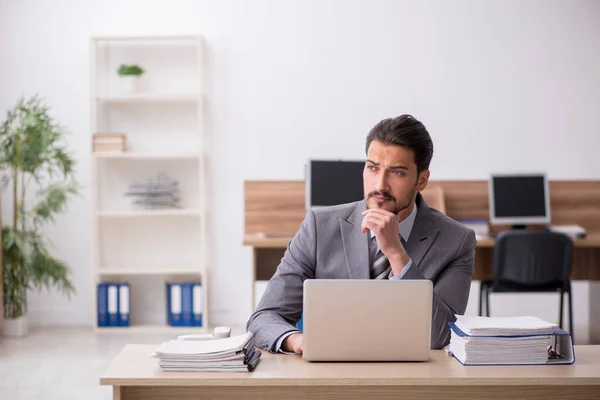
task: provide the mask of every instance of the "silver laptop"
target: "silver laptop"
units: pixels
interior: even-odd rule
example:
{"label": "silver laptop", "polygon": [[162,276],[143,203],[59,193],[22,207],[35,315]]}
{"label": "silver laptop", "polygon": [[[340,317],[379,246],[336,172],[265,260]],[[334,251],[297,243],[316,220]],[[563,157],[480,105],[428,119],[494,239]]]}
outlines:
{"label": "silver laptop", "polygon": [[430,348],[433,286],[430,280],[402,280],[398,281],[382,280],[316,280],[304,281],[303,328],[303,358],[310,361],[428,361]]}

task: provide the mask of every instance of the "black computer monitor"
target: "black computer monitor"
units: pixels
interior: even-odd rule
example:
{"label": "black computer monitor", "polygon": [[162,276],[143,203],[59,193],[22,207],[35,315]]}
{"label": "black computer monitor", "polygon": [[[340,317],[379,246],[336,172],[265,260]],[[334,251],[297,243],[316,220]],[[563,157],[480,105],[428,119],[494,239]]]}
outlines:
{"label": "black computer monitor", "polygon": [[551,219],[550,208],[548,182],[545,174],[541,173],[533,174],[492,174],[489,181],[489,200],[490,224],[509,224],[516,228],[522,228],[528,224],[549,224]]}
{"label": "black computer monitor", "polygon": [[340,160],[336,161],[322,160],[309,160],[306,173],[306,203],[307,209],[318,207],[342,204],[356,201],[364,199],[363,184],[363,172],[366,161],[350,161]]}

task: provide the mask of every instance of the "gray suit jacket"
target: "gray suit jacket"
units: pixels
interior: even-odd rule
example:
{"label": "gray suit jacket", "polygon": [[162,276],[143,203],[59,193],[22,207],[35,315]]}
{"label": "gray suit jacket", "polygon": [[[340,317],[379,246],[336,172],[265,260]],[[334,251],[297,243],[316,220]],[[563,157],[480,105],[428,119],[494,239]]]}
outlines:
{"label": "gray suit jacket", "polygon": [[[361,233],[362,211],[366,210],[366,202],[361,201],[308,212],[299,230],[290,243],[276,272],[268,284],[262,298],[247,324],[247,330],[254,333],[257,345],[269,351],[275,351],[275,344],[281,335],[295,329],[295,325],[300,319],[303,307],[303,283],[305,279],[369,279],[370,270],[369,249],[369,233]],[[449,342],[450,334],[448,323],[455,320],[454,314],[463,314],[467,305],[471,281],[474,270],[475,237],[474,232],[436,210],[429,207],[419,194],[417,198],[418,212],[408,241],[404,247],[414,263],[402,279],[428,279],[434,282],[431,337],[431,348],[441,348]]]}

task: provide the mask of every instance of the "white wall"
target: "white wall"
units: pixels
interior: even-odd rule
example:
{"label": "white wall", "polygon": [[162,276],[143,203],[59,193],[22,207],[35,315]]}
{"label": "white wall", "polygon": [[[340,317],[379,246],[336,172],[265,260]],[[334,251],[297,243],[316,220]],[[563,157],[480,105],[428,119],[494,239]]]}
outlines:
{"label": "white wall", "polygon": [[[30,312],[40,323],[92,324],[91,241],[89,87],[89,38],[93,35],[152,34],[201,34],[207,39],[207,114],[206,131],[210,135],[211,235],[213,240],[210,286],[210,305],[214,323],[244,323],[250,310],[251,249],[241,246],[243,234],[243,180],[248,179],[303,179],[303,163],[309,157],[362,158],[365,134],[379,119],[410,112],[426,124],[436,144],[431,179],[485,179],[489,171],[511,169],[547,170],[551,179],[600,179],[600,41],[600,2],[592,1],[244,1],[147,0],[67,1],[0,0],[0,110],[7,110],[20,95],[38,92],[47,98],[56,117],[72,130],[71,147],[79,160],[78,179],[89,187],[49,229],[57,254],[73,266],[73,277],[80,293],[70,302],[53,293],[30,294]],[[576,287],[578,322],[586,325],[587,287],[584,282]],[[528,311],[522,307],[526,302],[541,312],[547,310],[544,297],[534,301],[514,300],[501,312]],[[554,306],[542,316],[556,319]]]}

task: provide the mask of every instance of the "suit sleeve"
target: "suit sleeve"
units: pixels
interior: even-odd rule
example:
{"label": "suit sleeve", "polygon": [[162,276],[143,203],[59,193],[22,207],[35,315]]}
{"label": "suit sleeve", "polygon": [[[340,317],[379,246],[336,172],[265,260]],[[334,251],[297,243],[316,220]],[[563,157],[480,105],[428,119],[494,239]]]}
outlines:
{"label": "suit sleeve", "polygon": [[[467,230],[463,236],[455,258],[445,267],[434,281],[434,287],[432,311],[431,342],[431,348],[438,349],[448,344],[450,339],[450,329],[447,323],[456,321],[455,314],[461,315],[465,313],[469,295],[471,282],[474,271],[474,260],[476,240],[473,230]],[[419,268],[412,267],[408,270],[403,279],[426,279]]]}
{"label": "suit sleeve", "polygon": [[275,352],[277,341],[283,334],[292,331],[297,331],[295,325],[301,317],[303,305],[303,284],[305,279],[314,279],[316,266],[316,225],[314,213],[309,210],[299,230],[289,244],[279,265],[276,272],[269,282],[263,295],[255,311],[250,317],[247,323],[246,329],[254,334],[256,344],[268,351]]}

